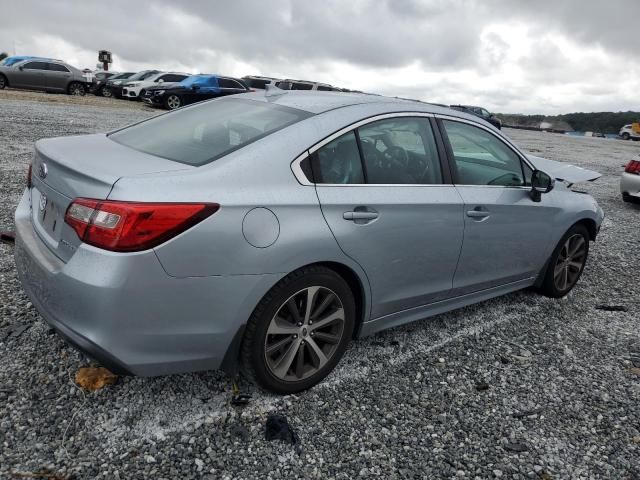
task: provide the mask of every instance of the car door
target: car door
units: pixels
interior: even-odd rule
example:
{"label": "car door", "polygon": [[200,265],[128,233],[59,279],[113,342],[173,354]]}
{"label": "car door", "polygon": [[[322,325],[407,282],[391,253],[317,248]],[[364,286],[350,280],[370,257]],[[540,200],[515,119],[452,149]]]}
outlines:
{"label": "car door", "polygon": [[21,88],[40,89],[46,89],[46,82],[47,62],[37,61],[31,61],[18,65],[12,79],[10,79],[10,85]]}
{"label": "car door", "polygon": [[312,155],[301,164],[313,178],[323,214],[341,249],[365,269],[372,291],[372,319],[444,299],[450,295],[453,277],[462,243],[463,230],[462,201],[454,186],[447,182],[446,170],[442,168],[440,153],[429,117],[396,115],[390,118],[370,120],[359,128],[334,135],[310,151]]}
{"label": "car door", "polygon": [[485,127],[468,121],[438,120],[448,150],[454,183],[464,202],[464,242],[453,284],[455,295],[461,295],[526,279],[537,276],[545,261],[544,255],[551,238],[551,226],[554,215],[558,210],[543,198],[541,202],[534,202],[530,195],[530,182],[532,169],[519,153],[503,139]]}
{"label": "car door", "polygon": [[67,86],[71,80],[72,74],[68,68],[63,65],[55,63],[48,63],[48,70],[46,73],[46,85],[48,90],[62,91],[66,91]]}

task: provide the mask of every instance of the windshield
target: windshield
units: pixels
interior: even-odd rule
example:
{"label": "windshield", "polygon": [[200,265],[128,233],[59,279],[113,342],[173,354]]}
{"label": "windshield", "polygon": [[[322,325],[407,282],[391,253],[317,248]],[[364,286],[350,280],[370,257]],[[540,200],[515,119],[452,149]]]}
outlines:
{"label": "windshield", "polygon": [[138,80],[143,80],[147,78],[152,75],[154,75],[158,72],[154,71],[143,71],[135,74],[129,77],[129,80],[135,81]]}
{"label": "windshield", "polygon": [[227,98],[206,102],[151,119],[116,132],[109,134],[109,138],[121,144],[139,151],[178,162],[196,166],[207,164],[272,133],[311,116],[310,112],[252,100]]}

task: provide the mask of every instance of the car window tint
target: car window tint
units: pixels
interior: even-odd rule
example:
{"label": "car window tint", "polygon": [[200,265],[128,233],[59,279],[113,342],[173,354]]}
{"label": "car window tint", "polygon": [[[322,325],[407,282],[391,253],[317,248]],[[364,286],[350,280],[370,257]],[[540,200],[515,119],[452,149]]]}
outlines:
{"label": "car window tint", "polygon": [[69,70],[64,66],[59,64],[49,63],[48,68],[50,71],[65,72],[69,72]]}
{"label": "car window tint", "polygon": [[333,88],[329,86],[318,86],[317,90],[320,91],[333,91]]}
{"label": "car window tint", "polygon": [[161,115],[110,134],[109,138],[130,148],[160,157],[195,166],[206,164],[272,133],[311,116],[309,112],[274,104],[242,99],[226,98],[182,109],[168,115]]}
{"label": "car window tint", "polygon": [[25,69],[34,70],[47,70],[47,62],[29,62],[23,65],[24,70]]}
{"label": "car window tint", "polygon": [[358,129],[367,179],[367,183],[374,184],[442,184],[441,170],[434,136],[428,119],[420,118],[400,117],[373,122]]}
{"label": "car window tint", "polygon": [[226,78],[220,78],[218,81],[220,88],[233,89],[240,89],[244,90],[244,88],[241,84],[234,80]]}
{"label": "car window tint", "polygon": [[315,183],[324,184],[361,184],[365,183],[359,151],[355,133],[351,131],[335,139],[322,147],[315,152],[312,157],[312,170]]}
{"label": "car window tint", "polygon": [[291,90],[312,90],[313,86],[312,84],[300,83],[292,83],[291,86]]}
{"label": "car window tint", "polygon": [[443,124],[453,152],[457,174],[457,183],[465,185],[481,185],[520,186],[525,185],[521,161],[517,153],[495,136],[480,128],[464,123],[445,120]]}

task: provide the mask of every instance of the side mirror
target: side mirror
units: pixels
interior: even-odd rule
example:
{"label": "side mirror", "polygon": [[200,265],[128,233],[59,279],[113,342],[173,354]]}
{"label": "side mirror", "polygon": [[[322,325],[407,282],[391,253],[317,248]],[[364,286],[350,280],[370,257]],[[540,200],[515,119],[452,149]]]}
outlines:
{"label": "side mirror", "polygon": [[541,202],[541,194],[550,192],[554,188],[555,184],[555,179],[546,173],[539,170],[534,170],[532,174],[531,181],[531,197],[534,202]]}

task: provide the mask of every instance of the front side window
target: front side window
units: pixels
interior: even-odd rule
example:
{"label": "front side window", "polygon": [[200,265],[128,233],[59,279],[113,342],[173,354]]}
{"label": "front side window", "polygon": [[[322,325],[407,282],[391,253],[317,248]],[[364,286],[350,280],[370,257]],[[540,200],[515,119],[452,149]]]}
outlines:
{"label": "front side window", "polygon": [[444,120],[443,124],[453,153],[457,174],[457,184],[470,185],[522,186],[527,183],[523,174],[523,168],[519,155],[495,136],[480,128],[467,124],[459,122]]}
{"label": "front side window", "polygon": [[416,117],[400,117],[381,120],[363,126],[358,129],[367,179],[367,183],[374,184],[437,184],[442,183],[442,178],[438,155],[434,136],[428,119]]}
{"label": "front side window", "polygon": [[110,139],[133,149],[156,156],[195,166],[199,166],[211,162],[272,133],[311,116],[309,112],[270,103],[234,98],[226,98],[190,107],[153,118],[110,134]]}
{"label": "front side window", "polygon": [[23,69],[28,70],[47,70],[47,63],[45,62],[29,62],[23,65]]}

